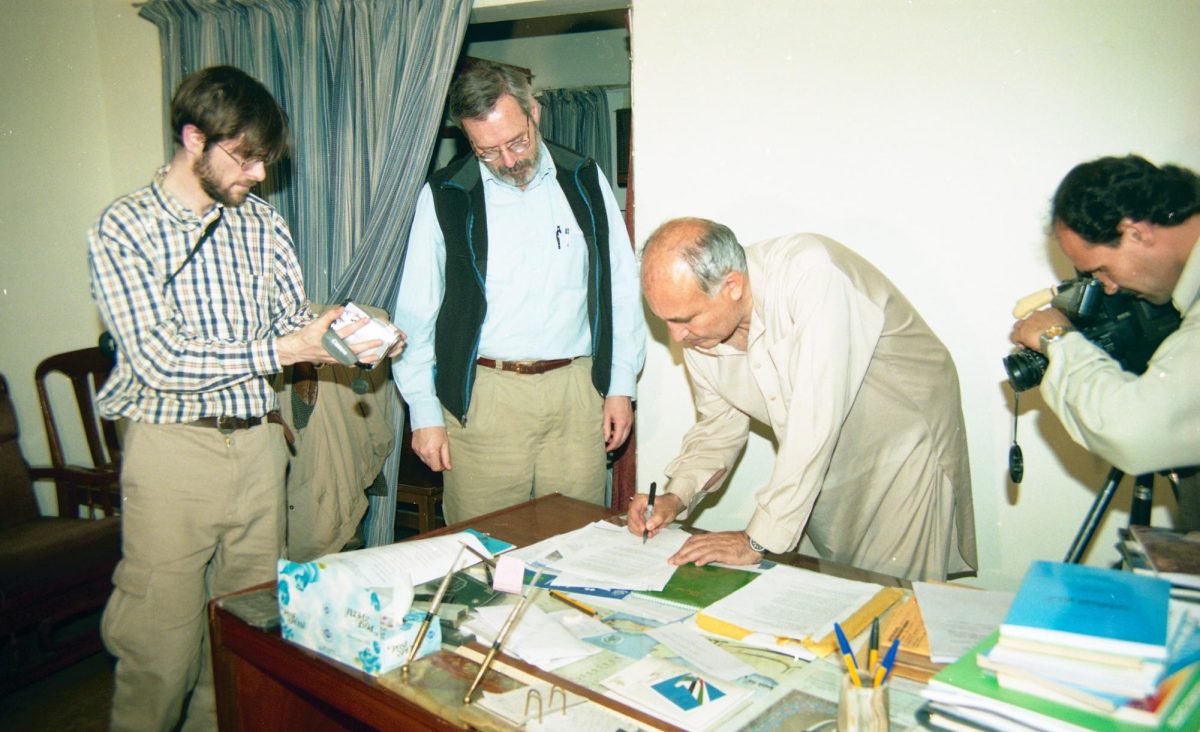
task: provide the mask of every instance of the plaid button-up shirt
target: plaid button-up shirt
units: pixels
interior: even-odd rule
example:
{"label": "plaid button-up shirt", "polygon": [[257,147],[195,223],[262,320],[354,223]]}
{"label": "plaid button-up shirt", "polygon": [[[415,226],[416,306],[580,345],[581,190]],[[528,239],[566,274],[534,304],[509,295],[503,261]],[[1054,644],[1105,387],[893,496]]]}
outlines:
{"label": "plaid button-up shirt", "polygon": [[[100,414],[107,418],[125,417],[150,423],[180,423],[210,416],[256,417],[276,408],[276,396],[267,377],[281,370],[274,339],[301,328],[314,317],[307,303],[302,278],[288,227],[275,209],[251,193],[240,207],[227,208],[217,204],[199,217],[163,188],[164,167],[149,186],[116,200],[103,213],[88,236],[92,294],[117,344],[116,367],[98,396]],[[189,254],[212,222],[217,221],[211,235],[185,264]]]}

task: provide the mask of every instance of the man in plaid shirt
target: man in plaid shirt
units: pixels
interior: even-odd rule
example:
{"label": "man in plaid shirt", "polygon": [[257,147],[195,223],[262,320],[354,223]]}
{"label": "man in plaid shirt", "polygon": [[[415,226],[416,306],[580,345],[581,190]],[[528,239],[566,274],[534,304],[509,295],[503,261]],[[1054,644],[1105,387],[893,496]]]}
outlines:
{"label": "man in plaid shirt", "polygon": [[[318,319],[310,310],[288,227],[274,208],[249,191],[265,177],[265,168],[288,153],[288,130],[284,112],[261,84],[233,66],[205,68],[182,81],[171,102],[171,121],[178,149],[149,185],[112,203],[88,235],[93,295],[117,345],[116,367],[98,396],[102,417],[129,419],[121,473],[123,558],[114,575],[115,588],[104,613],[103,634],[107,648],[117,657],[112,730],[169,730],[177,725],[187,693],[192,692],[183,729],[216,729],[205,610],[209,598],[273,579],[285,536],[285,432],[269,377],[289,364],[334,362],[320,341],[342,309],[337,307]],[[355,345],[356,353],[379,347],[379,340]],[[364,319],[338,332],[344,337],[366,324]]]}

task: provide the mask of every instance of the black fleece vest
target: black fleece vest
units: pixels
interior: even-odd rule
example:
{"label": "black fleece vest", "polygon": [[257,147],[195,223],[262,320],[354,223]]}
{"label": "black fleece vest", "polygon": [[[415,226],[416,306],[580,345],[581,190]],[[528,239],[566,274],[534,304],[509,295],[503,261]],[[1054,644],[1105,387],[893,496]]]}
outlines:
{"label": "black fleece vest", "polygon": [[[446,244],[445,291],[436,324],[434,341],[436,361],[435,390],[443,406],[465,423],[472,391],[479,340],[487,308],[485,292],[488,242],[483,182],[476,157],[469,155],[455,160],[429,178],[437,218]],[[588,314],[592,337],[592,381],[599,393],[606,396],[610,382],[613,344],[612,301],[608,222],[596,163],[571,150],[547,141],[546,145],[556,168],[556,181],[564,193],[588,246]]]}

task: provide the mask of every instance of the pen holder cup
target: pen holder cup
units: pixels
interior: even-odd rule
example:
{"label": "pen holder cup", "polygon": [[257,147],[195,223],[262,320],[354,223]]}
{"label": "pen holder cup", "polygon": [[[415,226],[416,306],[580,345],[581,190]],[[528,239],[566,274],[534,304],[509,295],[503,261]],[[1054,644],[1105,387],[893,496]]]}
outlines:
{"label": "pen holder cup", "polygon": [[868,678],[863,687],[856,686],[849,673],[847,673],[842,676],[838,703],[837,728],[839,732],[887,732],[889,728],[889,686],[886,682],[877,687],[872,686]]}

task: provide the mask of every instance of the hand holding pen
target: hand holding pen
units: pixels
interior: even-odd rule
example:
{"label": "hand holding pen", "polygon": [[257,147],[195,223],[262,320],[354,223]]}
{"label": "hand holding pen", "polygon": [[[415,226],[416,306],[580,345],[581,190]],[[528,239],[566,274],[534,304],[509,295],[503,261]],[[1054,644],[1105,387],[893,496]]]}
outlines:
{"label": "hand holding pen", "polygon": [[649,531],[648,526],[649,519],[653,514],[653,510],[656,496],[657,484],[652,481],[650,487],[648,501],[643,518],[644,526],[642,532],[642,543],[645,544],[647,540]]}

